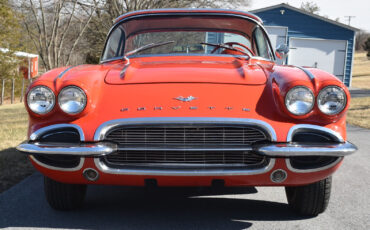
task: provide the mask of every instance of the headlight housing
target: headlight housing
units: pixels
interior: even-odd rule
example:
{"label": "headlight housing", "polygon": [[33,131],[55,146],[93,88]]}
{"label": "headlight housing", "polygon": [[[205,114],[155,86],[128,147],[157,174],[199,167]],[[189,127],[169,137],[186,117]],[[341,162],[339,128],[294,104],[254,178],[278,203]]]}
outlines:
{"label": "headlight housing", "polygon": [[63,88],[59,94],[58,97],[58,102],[61,109],[66,113],[74,115],[79,113],[82,112],[86,105],[87,100],[86,95],[82,89],[76,86],[68,86],[64,88]]}
{"label": "headlight housing", "polygon": [[36,86],[30,90],[27,96],[27,104],[30,110],[37,114],[41,114],[39,115],[45,114],[51,111],[53,108],[55,104],[55,96],[52,90],[49,88],[45,86]]}
{"label": "headlight housing", "polygon": [[346,94],[343,89],[337,86],[328,86],[323,89],[320,92],[317,98],[317,105],[321,112],[328,115],[335,115],[343,111],[343,110],[346,106],[347,102],[347,98]]}
{"label": "headlight housing", "polygon": [[285,103],[286,107],[290,113],[291,113],[298,116],[307,114],[311,111],[314,105],[314,96],[311,90],[308,88],[304,86],[297,86],[289,90],[285,98]]}

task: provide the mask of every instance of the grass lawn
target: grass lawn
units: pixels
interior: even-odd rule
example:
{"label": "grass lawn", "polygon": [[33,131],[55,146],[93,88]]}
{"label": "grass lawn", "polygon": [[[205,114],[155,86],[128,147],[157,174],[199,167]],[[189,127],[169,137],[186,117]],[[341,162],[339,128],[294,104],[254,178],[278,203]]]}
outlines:
{"label": "grass lawn", "polygon": [[347,113],[347,122],[350,124],[355,125],[366,128],[370,128],[370,97],[364,97],[360,98],[352,98],[350,107]]}
{"label": "grass lawn", "polygon": [[369,89],[370,89],[370,60],[368,60],[366,56],[366,52],[357,52],[355,53],[353,69],[352,87],[356,88]]}
{"label": "grass lawn", "polygon": [[26,139],[26,136],[28,121],[27,113],[22,103],[11,105],[4,105],[0,106],[0,192],[4,191],[34,172],[34,168],[33,167],[25,155],[19,153],[14,149],[20,142]]}
{"label": "grass lawn", "polygon": [[[351,98],[351,104],[350,108],[347,113],[347,122],[354,125],[360,126],[366,128],[370,128],[370,97],[363,98]],[[366,89],[370,89],[370,60],[368,60],[366,56],[366,52],[357,52],[355,53],[353,69],[352,87],[357,88]]]}

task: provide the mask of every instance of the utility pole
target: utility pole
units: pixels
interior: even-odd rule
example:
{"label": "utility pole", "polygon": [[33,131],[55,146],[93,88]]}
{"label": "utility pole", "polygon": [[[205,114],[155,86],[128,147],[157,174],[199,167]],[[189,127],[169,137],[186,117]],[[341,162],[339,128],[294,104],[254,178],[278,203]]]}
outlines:
{"label": "utility pole", "polygon": [[352,17],[353,18],[355,18],[355,16],[344,16],[346,19],[347,17],[348,25],[350,25]]}

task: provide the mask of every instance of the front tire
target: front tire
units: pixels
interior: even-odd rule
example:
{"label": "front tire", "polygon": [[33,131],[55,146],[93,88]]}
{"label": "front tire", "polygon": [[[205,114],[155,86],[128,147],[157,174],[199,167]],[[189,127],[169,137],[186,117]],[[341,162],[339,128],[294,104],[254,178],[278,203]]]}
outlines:
{"label": "front tire", "polygon": [[332,183],[332,178],[331,176],[327,178],[309,185],[289,187],[285,187],[286,194],[289,206],[300,214],[312,216],[316,216],[321,213],[325,211],[327,207],[329,202]]}
{"label": "front tire", "polygon": [[53,209],[58,210],[64,211],[77,209],[83,206],[87,186],[78,184],[69,184],[58,182],[47,177],[44,177],[44,188],[46,199],[49,204]]}

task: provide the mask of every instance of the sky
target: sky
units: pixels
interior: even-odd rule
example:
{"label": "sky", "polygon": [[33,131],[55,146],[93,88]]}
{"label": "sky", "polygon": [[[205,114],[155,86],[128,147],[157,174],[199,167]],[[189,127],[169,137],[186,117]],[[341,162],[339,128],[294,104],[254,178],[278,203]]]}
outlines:
{"label": "sky", "polygon": [[250,10],[262,8],[283,3],[286,3],[294,7],[300,8],[302,2],[313,2],[317,4],[320,8],[320,12],[318,14],[322,16],[327,15],[330,19],[334,20],[339,17],[341,23],[348,24],[347,19],[343,16],[356,16],[351,19],[351,26],[370,32],[370,0],[307,0],[252,0],[252,4],[249,8],[244,10]]}

